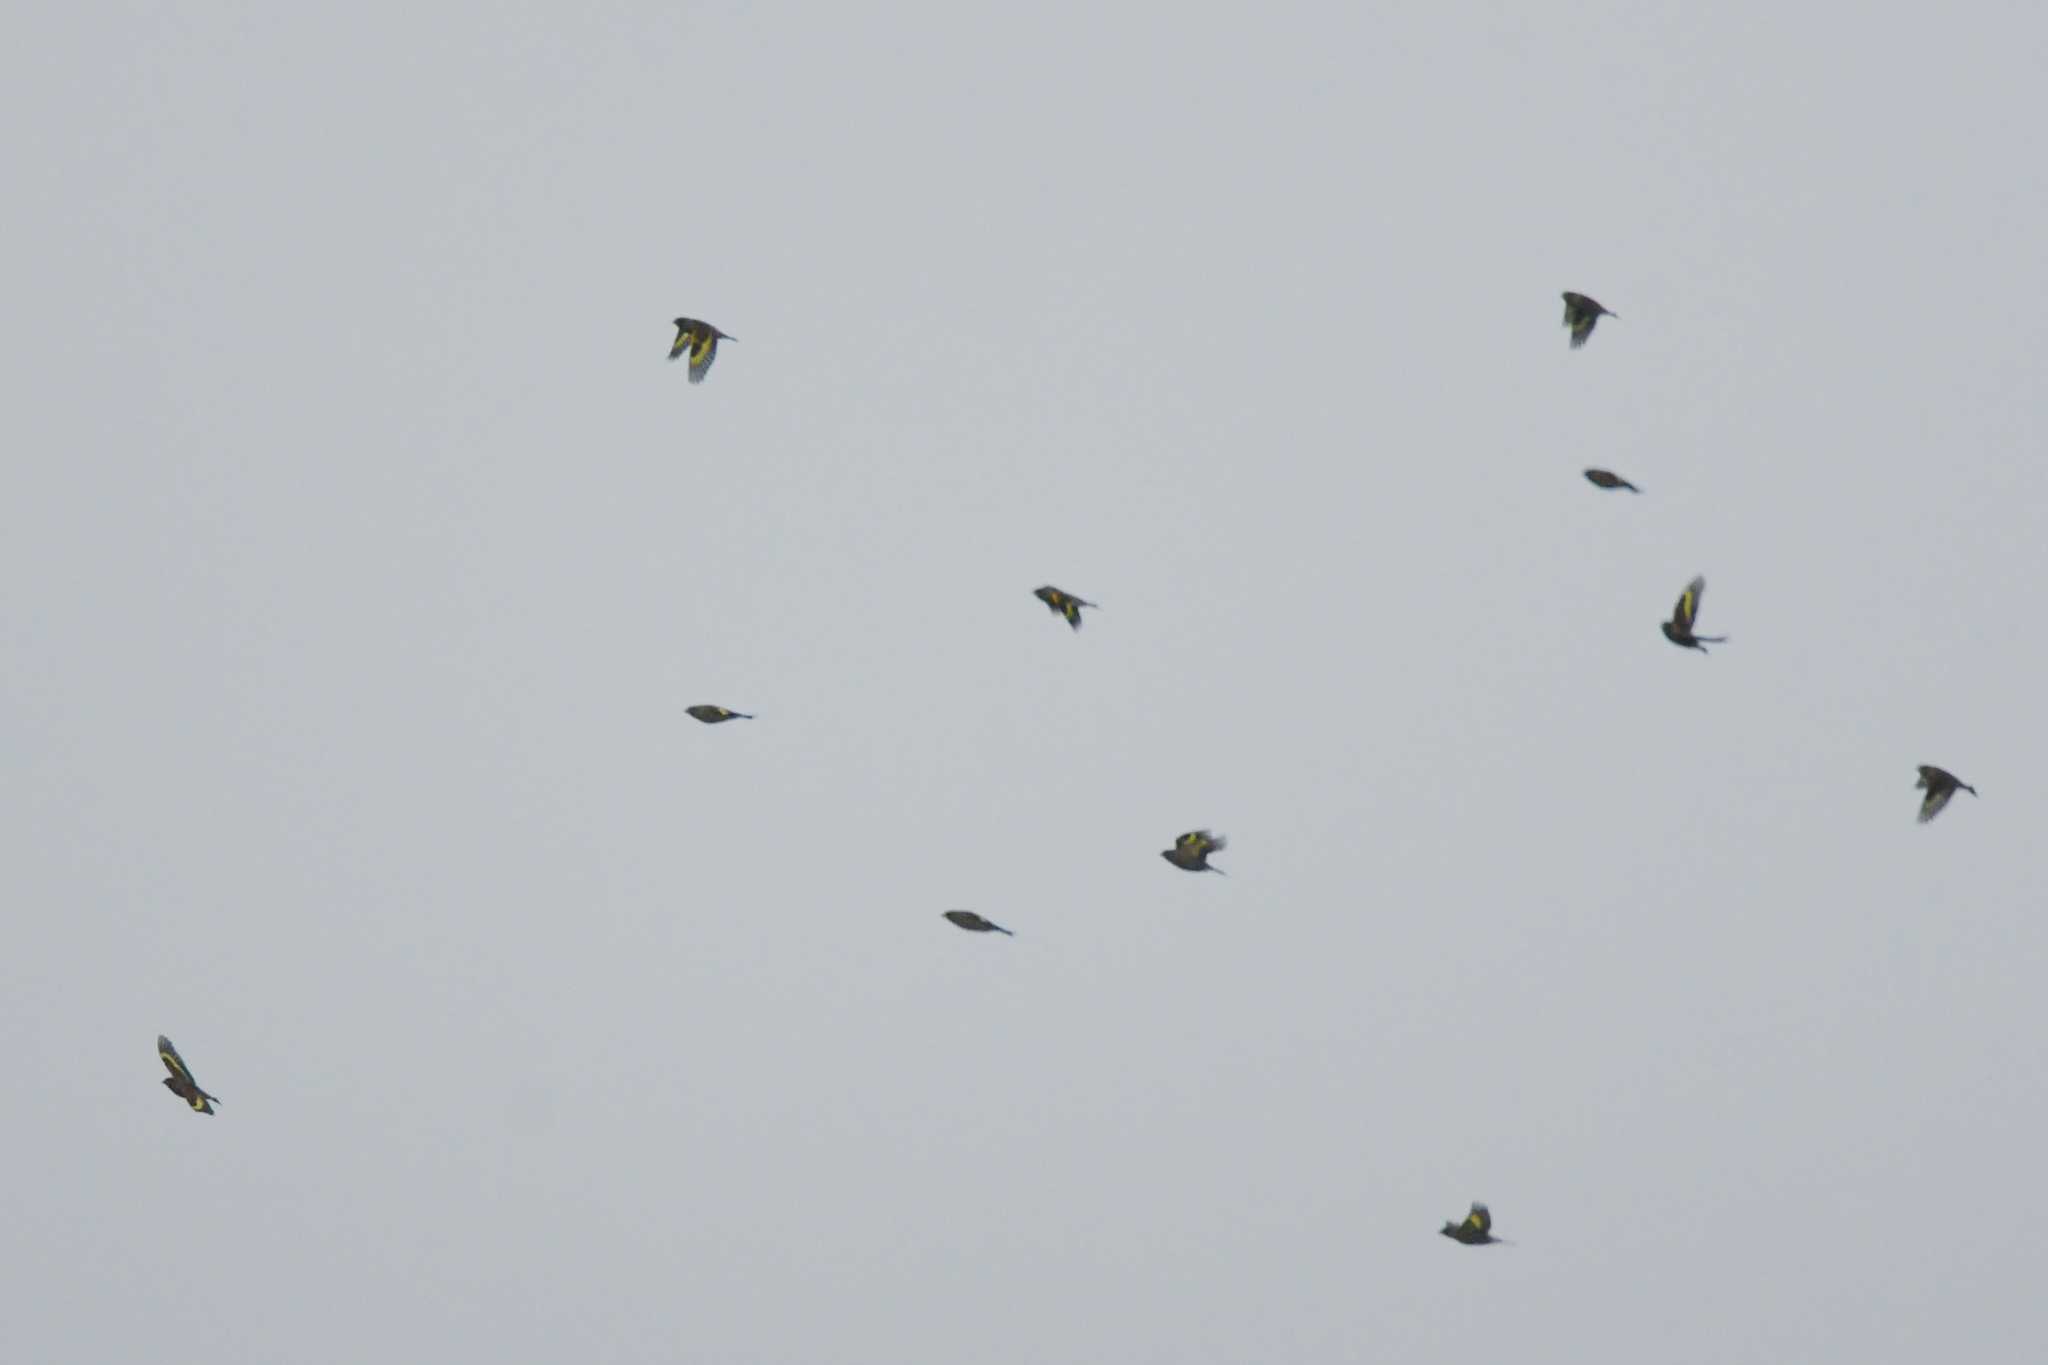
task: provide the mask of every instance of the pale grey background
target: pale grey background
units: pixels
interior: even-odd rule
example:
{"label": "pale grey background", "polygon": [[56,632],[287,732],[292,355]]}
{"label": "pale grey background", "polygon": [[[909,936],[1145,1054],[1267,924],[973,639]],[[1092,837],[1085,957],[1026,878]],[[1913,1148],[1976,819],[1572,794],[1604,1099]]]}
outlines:
{"label": "pale grey background", "polygon": [[[0,1357],[27,1362],[1666,1362],[2024,1360],[2043,1332],[2042,694],[2045,15],[2032,3],[1919,12],[1843,4],[963,5],[97,5],[23,11],[0,63],[9,139],[2,1023],[10,1044]],[[1693,572],[1710,577],[1700,629],[1734,636],[1711,660],[1670,648],[1655,627]],[[663,360],[679,312],[737,335],[702,388]],[[1227,832],[1229,879],[1176,873],[1156,853],[1196,824]],[[1916,828],[1915,763],[1946,764],[1985,793]],[[158,1086],[161,1029],[224,1104],[198,1119]],[[1478,1196],[1518,1247],[1472,1252],[1435,1235]],[[1556,295],[1570,287],[1620,311],[1573,354]],[[1076,637],[1028,595],[1048,581],[1104,603]],[[937,916],[980,909],[1019,937],[967,937]],[[714,730],[680,714],[697,700],[761,713]],[[1635,477],[1645,497],[1593,491],[1587,463]]]}

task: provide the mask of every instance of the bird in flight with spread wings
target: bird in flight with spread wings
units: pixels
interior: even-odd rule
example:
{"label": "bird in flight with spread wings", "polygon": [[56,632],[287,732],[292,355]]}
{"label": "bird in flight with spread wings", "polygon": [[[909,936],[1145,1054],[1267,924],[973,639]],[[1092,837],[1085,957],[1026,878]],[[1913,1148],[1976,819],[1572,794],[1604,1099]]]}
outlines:
{"label": "bird in flight with spread wings", "polygon": [[1081,599],[1058,588],[1048,585],[1037,588],[1033,595],[1046,604],[1053,613],[1064,618],[1073,630],[1078,631],[1082,626],[1081,607],[1100,609],[1095,603]]}
{"label": "bird in flight with spread wings", "polygon": [[737,340],[709,323],[686,317],[674,319],[677,334],[668,357],[672,362],[687,352],[689,356],[688,374],[691,384],[702,383],[715,359],[719,340],[732,341]]}
{"label": "bird in flight with spread wings", "polygon": [[1562,295],[1564,302],[1564,324],[1570,328],[1570,344],[1573,349],[1581,348],[1590,337],[1600,316],[1619,317],[1588,296],[1566,290]]}
{"label": "bird in flight with spread wings", "polygon": [[1919,777],[1915,785],[1916,789],[1924,789],[1926,794],[1921,804],[1917,819],[1921,823],[1930,822],[1946,807],[1958,789],[1967,791],[1976,796],[1976,789],[1945,770],[1934,765],[1918,765]]}
{"label": "bird in flight with spread wings", "polygon": [[1466,1218],[1460,1222],[1447,1221],[1440,1230],[1440,1234],[1466,1245],[1507,1244],[1505,1239],[1496,1238],[1491,1233],[1492,1221],[1490,1212],[1485,1204],[1474,1201]]}
{"label": "bird in flight with spread wings", "polygon": [[1705,654],[1706,643],[1719,643],[1727,641],[1727,636],[1710,637],[1696,635],[1693,630],[1705,584],[1704,576],[1696,576],[1677,600],[1671,620],[1661,623],[1662,631],[1668,640],[1682,647],[1696,649]]}
{"label": "bird in flight with spread wings", "polygon": [[1212,866],[1208,861],[1209,855],[1227,848],[1227,838],[1202,830],[1194,830],[1183,834],[1177,838],[1172,848],[1162,851],[1161,856],[1178,868],[1195,872],[1208,871],[1224,874],[1222,869]]}
{"label": "bird in flight with spread wings", "polygon": [[160,1059],[171,1074],[161,1082],[195,1111],[210,1115],[214,1113],[212,1105],[220,1101],[199,1087],[189,1068],[167,1036],[159,1035],[157,1042]]}

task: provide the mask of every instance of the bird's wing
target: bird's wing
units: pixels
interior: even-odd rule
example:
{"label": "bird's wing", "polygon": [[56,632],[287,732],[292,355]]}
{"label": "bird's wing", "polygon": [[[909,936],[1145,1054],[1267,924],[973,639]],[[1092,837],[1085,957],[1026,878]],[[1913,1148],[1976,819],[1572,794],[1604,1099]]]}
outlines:
{"label": "bird's wing", "polygon": [[714,331],[707,329],[694,335],[689,365],[689,380],[693,383],[701,383],[715,359],[718,337]]}
{"label": "bird's wing", "polygon": [[687,321],[679,319],[676,324],[677,334],[668,357],[673,362],[689,348],[692,335],[692,327]]}
{"label": "bird's wing", "polygon": [[189,1070],[167,1036],[159,1035],[158,1048],[160,1058],[173,1077],[193,1085],[196,1090],[196,1085]]}
{"label": "bird's wing", "polygon": [[1917,818],[1919,823],[1928,823],[1951,801],[1956,789],[1953,785],[1936,781],[1929,783],[1927,792],[1924,798]]}
{"label": "bird's wing", "polygon": [[1466,1220],[1466,1225],[1482,1235],[1489,1233],[1491,1226],[1490,1212],[1484,1204],[1474,1203]]}
{"label": "bird's wing", "polygon": [[1683,631],[1690,633],[1696,619],[1705,585],[1704,577],[1696,577],[1687,587],[1678,600],[1674,610],[1673,622]]}

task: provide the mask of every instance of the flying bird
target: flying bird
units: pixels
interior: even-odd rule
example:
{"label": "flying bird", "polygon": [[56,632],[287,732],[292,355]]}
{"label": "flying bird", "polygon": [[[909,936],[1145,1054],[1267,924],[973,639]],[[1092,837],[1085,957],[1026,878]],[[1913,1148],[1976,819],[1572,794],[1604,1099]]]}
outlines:
{"label": "flying bird", "polygon": [[701,383],[714,362],[719,340],[737,340],[707,322],[680,316],[673,321],[678,332],[668,358],[673,362],[687,351],[689,355],[689,381],[693,384]]}
{"label": "flying bird", "polygon": [[1704,644],[1726,642],[1727,636],[1711,637],[1694,635],[1693,628],[1705,585],[1703,575],[1694,578],[1678,600],[1671,620],[1660,624],[1666,639],[1679,646],[1698,650],[1705,654]]}
{"label": "flying bird", "polygon": [[202,1090],[172,1043],[167,1036],[160,1035],[157,1044],[160,1058],[170,1073],[161,1083],[186,1102],[194,1111],[210,1115],[214,1113],[212,1104],[219,1103],[218,1099]]}
{"label": "flying bird", "polygon": [[1505,1242],[1491,1235],[1492,1218],[1489,1211],[1483,1203],[1473,1202],[1467,1217],[1461,1222],[1446,1222],[1439,1233],[1465,1245],[1480,1245]]}
{"label": "flying bird", "polygon": [[736,712],[722,706],[707,704],[698,704],[687,707],[685,713],[706,724],[716,724],[735,719],[751,719],[756,717],[749,714]]}
{"label": "flying bird", "polygon": [[1162,851],[1161,856],[1177,867],[1193,872],[1210,871],[1224,874],[1222,869],[1211,866],[1207,860],[1210,854],[1227,848],[1227,839],[1204,830],[1186,832],[1177,838],[1172,848]]}
{"label": "flying bird", "polygon": [[1975,797],[1977,793],[1974,787],[1962,782],[1952,774],[1936,766],[1922,764],[1918,766],[1919,778],[1914,787],[1926,790],[1917,818],[1920,823],[1930,822],[1944,809],[1958,789],[1970,792]]}
{"label": "flying bird", "polygon": [[1575,349],[1583,346],[1591,335],[1600,316],[1619,316],[1612,313],[1590,297],[1566,290],[1562,295],[1565,304],[1564,323],[1571,329],[1570,346]]}
{"label": "flying bird", "polygon": [[1617,489],[1626,489],[1634,493],[1640,493],[1640,489],[1634,484],[1614,473],[1604,469],[1593,468],[1584,471],[1584,477],[1599,488],[1610,490]]}
{"label": "flying bird", "polygon": [[1064,617],[1074,631],[1078,631],[1082,624],[1080,609],[1084,607],[1099,609],[1097,604],[1076,597],[1050,585],[1038,587],[1033,595],[1046,604],[1053,613]]}
{"label": "flying bird", "polygon": [[950,910],[943,913],[943,918],[964,930],[980,933],[995,932],[1013,936],[1012,932],[974,912],[966,910]]}

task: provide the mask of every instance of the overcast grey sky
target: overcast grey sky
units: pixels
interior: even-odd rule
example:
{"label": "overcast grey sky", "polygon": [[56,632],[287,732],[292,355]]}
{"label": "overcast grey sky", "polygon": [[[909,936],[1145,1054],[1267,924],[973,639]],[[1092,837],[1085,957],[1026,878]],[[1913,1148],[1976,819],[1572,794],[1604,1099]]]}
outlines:
{"label": "overcast grey sky", "polygon": [[[2040,1348],[2043,1190],[2042,643],[2048,16],[2037,6],[1710,5],[952,4],[48,5],[17,16],[0,70],[9,126],[7,405],[0,1019],[12,1044],[0,1353],[9,1362],[1096,1362],[2021,1360]],[[664,359],[679,312],[736,335],[700,388]],[[1656,625],[1698,571],[1713,658],[1671,648]],[[1227,833],[1226,878],[1181,874],[1156,855],[1195,825]],[[161,1030],[223,1104],[191,1115],[158,1085]],[[1922,761],[1978,784],[1928,828],[1914,823]],[[1472,1251],[1435,1235],[1478,1197],[1516,1247]],[[1564,288],[1618,310],[1579,352],[1559,325]],[[1046,582],[1102,603],[1076,636],[1029,595]],[[973,937],[938,918],[960,905],[1017,931]],[[711,729],[681,714],[704,700],[760,715]],[[1619,469],[1644,496],[1591,489],[1585,465]]]}

